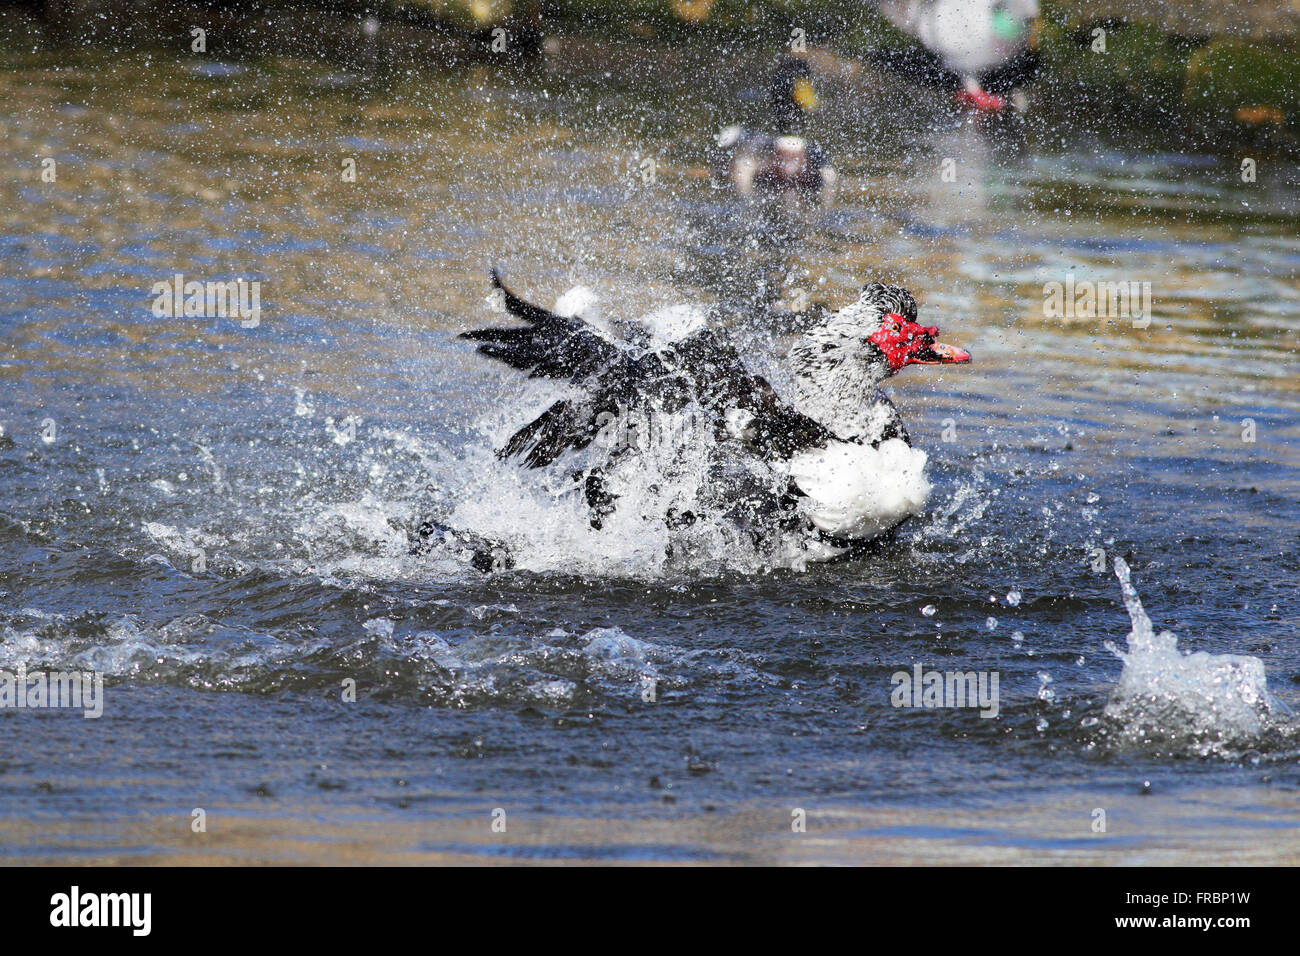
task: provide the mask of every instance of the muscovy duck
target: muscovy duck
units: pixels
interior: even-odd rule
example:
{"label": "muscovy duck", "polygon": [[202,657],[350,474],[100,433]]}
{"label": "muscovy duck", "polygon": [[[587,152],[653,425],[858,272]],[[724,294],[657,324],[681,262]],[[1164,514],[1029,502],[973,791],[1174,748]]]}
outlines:
{"label": "muscovy duck", "polygon": [[897,27],[921,43],[921,49],[881,51],[874,57],[877,64],[905,75],[914,82],[950,91],[957,105],[987,113],[1001,113],[1010,103],[1023,110],[1022,88],[1037,75],[1041,63],[1036,40],[1036,26],[1039,13],[1039,0],[889,0],[881,5],[881,12]]}
{"label": "muscovy duck", "polygon": [[812,84],[812,71],[806,61],[793,57],[784,57],[776,66],[770,78],[768,102],[771,132],[750,131],[739,125],[728,126],[719,133],[711,164],[718,179],[728,182],[742,195],[795,193],[825,197],[833,193],[838,179],[836,172],[825,154],[805,137],[807,115],[818,108],[818,99]]}
{"label": "muscovy duck", "polygon": [[[511,436],[497,454],[502,459],[515,458],[530,469],[550,466],[564,455],[591,447],[608,423],[626,417],[631,408],[668,416],[689,406],[707,417],[718,445],[738,446],[785,482],[776,511],[784,515],[785,528],[799,521],[817,546],[809,551],[812,561],[837,558],[921,512],[929,495],[925,453],[913,448],[895,405],[878,389],[883,381],[907,366],[967,363],[970,353],[938,340],[939,328],[917,324],[917,302],[905,288],[873,282],[865,286],[857,299],[799,337],[790,354],[795,380],[790,400],[782,398],[764,377],[749,371],[737,349],[695,309],[679,307],[659,312],[636,343],[620,340],[575,315],[566,316],[526,302],[506,288],[494,269],[491,279],[509,312],[527,323],[518,327],[473,329],[460,336],[478,343],[478,352],[530,375],[562,380],[576,387],[578,394],[558,400]],[[628,448],[622,447],[602,465],[574,475],[583,485],[595,529],[613,511],[618,496],[610,491],[605,467],[628,467]],[[583,294],[562,303],[592,309],[590,296]]]}

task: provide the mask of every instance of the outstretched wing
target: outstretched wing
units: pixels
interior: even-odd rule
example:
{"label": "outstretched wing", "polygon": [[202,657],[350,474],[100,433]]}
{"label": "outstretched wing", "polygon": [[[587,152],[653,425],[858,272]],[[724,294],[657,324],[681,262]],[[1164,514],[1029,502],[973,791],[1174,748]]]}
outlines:
{"label": "outstretched wing", "polygon": [[605,338],[580,319],[563,317],[520,299],[504,285],[498,272],[494,269],[491,275],[493,286],[503,293],[507,311],[529,323],[524,326],[478,329],[463,333],[459,337],[479,342],[478,352],[525,372],[531,377],[549,377],[577,383],[629,361],[631,357],[623,348]]}
{"label": "outstretched wing", "polygon": [[461,337],[479,342],[478,351],[535,377],[562,379],[581,387],[585,394],[553,403],[537,418],[513,434],[497,455],[502,458],[518,456],[527,467],[536,468],[551,464],[565,452],[585,449],[595,439],[607,418],[650,399],[668,413],[694,402],[714,415],[720,430],[727,429],[766,456],[783,458],[835,437],[825,428],[784,402],[764,378],[749,372],[736,349],[709,328],[697,332],[657,352],[637,356],[605,338],[580,319],[563,317],[523,300],[507,289],[494,269],[492,284],[503,292],[507,310],[528,324],[520,327],[482,329],[463,333]]}
{"label": "outstretched wing", "polygon": [[523,326],[478,329],[463,333],[460,337],[479,343],[477,352],[527,373],[529,377],[547,377],[567,381],[583,388],[585,395],[555,402],[534,420],[517,431],[497,453],[503,459],[518,456],[528,468],[548,466],[566,451],[586,449],[599,431],[602,411],[617,411],[618,402],[635,372],[635,358],[628,350],[607,339],[581,319],[561,316],[521,299],[505,286],[495,268],[491,275],[493,287],[502,292],[507,311],[528,323]]}

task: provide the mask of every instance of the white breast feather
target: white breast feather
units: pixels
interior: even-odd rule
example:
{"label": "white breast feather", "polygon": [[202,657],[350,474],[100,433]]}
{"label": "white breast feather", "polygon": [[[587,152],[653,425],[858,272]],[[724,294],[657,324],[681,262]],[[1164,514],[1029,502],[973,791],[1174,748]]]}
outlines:
{"label": "white breast feather", "polygon": [[877,447],[849,442],[831,442],[828,447],[799,453],[790,459],[790,474],[797,486],[809,497],[801,504],[815,526],[831,535],[851,539],[868,539],[887,531],[908,517],[922,513],[932,488],[924,473],[928,455],[898,439],[889,439]]}

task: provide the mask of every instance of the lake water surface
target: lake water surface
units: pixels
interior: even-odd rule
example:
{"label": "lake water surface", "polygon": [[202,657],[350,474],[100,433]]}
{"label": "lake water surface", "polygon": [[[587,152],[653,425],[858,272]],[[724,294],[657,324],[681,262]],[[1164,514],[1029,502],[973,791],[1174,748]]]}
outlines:
{"label": "lake water surface", "polygon": [[[11,862],[73,861],[1298,862],[1300,852],[1300,678],[1300,169],[1260,155],[1256,183],[1241,182],[1239,154],[1187,155],[1155,134],[1084,135],[1058,122],[999,137],[866,72],[825,77],[814,134],[838,160],[842,188],[828,205],[770,210],[734,198],[701,175],[710,135],[761,104],[764,59],[571,43],[532,65],[373,71],[286,59],[240,64],[97,52],[5,52],[0,82],[0,668],[100,670],[106,677],[104,717],[68,711],[0,710],[0,856]],[[872,277],[907,284],[944,337],[975,354],[969,367],[908,369],[889,384],[936,485],[927,512],[864,561],[803,569],[775,566],[702,535],[668,546],[659,530],[594,532],[534,476],[494,462],[491,449],[541,401],[538,389],[477,358],[454,334],[491,320],[486,274],[495,263],[527,294],[548,303],[577,280],[596,286],[609,316],[685,301],[716,305],[759,367],[778,373],[790,333],[762,307],[799,294],[835,309]],[[1131,626],[1111,563],[1123,557],[1152,620],[1179,635],[1179,649],[1262,661],[1272,705],[1242,712],[1203,669],[1146,655],[1131,673],[1149,693],[1107,713]],[[261,321],[156,317],[150,288],[173,277],[259,280]],[[915,667],[999,674],[1000,713],[891,706],[892,675]],[[1077,280],[1151,283],[1151,321],[1045,318],[1044,284]],[[518,567],[485,576],[452,554],[408,555],[410,533],[428,515],[509,537]]]}

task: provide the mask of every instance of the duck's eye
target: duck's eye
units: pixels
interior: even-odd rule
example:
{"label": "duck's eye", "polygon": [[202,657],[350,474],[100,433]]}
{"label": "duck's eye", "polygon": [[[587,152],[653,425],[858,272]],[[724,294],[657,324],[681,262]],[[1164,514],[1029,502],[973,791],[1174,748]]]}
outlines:
{"label": "duck's eye", "polygon": [[892,331],[896,334],[898,334],[902,331],[900,323],[894,323],[892,327]]}

